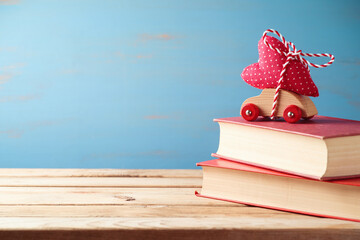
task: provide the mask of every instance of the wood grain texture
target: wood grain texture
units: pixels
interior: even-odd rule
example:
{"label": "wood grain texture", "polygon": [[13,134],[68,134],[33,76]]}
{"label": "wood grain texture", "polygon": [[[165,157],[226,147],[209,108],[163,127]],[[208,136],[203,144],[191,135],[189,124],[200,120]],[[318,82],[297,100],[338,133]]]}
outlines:
{"label": "wood grain texture", "polygon": [[224,229],[269,229],[273,230],[280,229],[294,229],[295,225],[297,229],[345,229],[360,233],[359,224],[351,222],[344,223],[340,220],[330,219],[321,219],[308,216],[297,215],[289,218],[285,215],[272,216],[270,221],[269,216],[260,217],[243,215],[236,217],[196,217],[161,217],[151,218],[145,217],[134,217],[130,218],[120,217],[113,217],[109,218],[105,217],[88,217],[84,218],[80,217],[76,218],[52,217],[4,217],[0,218],[0,230],[4,229],[11,230],[86,230],[97,229],[112,230],[119,229],[136,230],[155,229],[159,230],[164,229],[184,229],[193,230],[200,229],[207,230],[219,228]]}
{"label": "wood grain texture", "polygon": [[33,169],[11,168],[0,168],[0,177],[62,177],[155,177],[159,178],[176,177],[181,178],[196,177],[201,178],[202,174],[201,170],[189,169],[166,169],[168,170],[158,169]]}
{"label": "wood grain texture", "polygon": [[227,203],[221,201],[205,200],[194,196],[195,188],[106,188],[58,187],[54,188],[50,187],[0,187],[0,204],[11,205],[140,205],[155,205],[159,204],[174,205],[226,205]]}
{"label": "wood grain texture", "polygon": [[307,216],[231,203],[196,197],[193,192],[201,187],[201,170],[148,170],[88,170],[72,169],[67,170],[47,169],[16,169],[9,171],[2,169],[3,175],[0,179],[0,239],[102,239],[241,239],[307,239],[311,238],[322,239],[360,239],[360,223]]}
{"label": "wood grain texture", "polygon": [[[280,214],[288,215],[286,212],[271,210],[265,210],[261,208],[251,207],[241,204],[232,204],[230,203],[225,205],[213,205],[209,206],[205,205],[155,205],[77,205],[4,205],[0,205],[0,217],[82,217],[162,217],[225,217],[229,216],[236,217],[240,215],[246,215],[268,217],[274,216]],[[298,215],[290,215],[294,217]]]}
{"label": "wood grain texture", "polygon": [[0,187],[19,187],[23,186],[32,187],[115,187],[113,188],[126,187],[158,188],[165,187],[197,188],[201,187],[202,182],[202,178],[192,177],[186,178],[182,177],[114,177],[47,177],[0,177]]}

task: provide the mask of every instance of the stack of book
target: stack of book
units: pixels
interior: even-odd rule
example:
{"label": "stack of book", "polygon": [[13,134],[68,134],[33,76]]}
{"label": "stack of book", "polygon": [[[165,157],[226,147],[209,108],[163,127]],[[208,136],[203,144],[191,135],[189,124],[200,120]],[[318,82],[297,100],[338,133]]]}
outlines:
{"label": "stack of book", "polygon": [[198,163],[203,169],[203,182],[201,193],[196,192],[197,196],[281,210],[318,216],[329,217],[360,222],[360,122],[356,121],[320,116],[315,116],[312,120],[291,124],[285,122],[260,120],[252,122],[245,121],[240,117],[214,119],[220,126],[220,138],[218,152],[212,155],[218,159]]}

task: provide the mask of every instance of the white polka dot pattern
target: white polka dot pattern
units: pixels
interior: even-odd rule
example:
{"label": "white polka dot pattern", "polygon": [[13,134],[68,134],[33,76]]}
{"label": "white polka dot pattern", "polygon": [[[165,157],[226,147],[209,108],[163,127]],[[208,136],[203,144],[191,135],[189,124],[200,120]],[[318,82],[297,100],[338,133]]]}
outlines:
{"label": "white polka dot pattern", "polygon": [[[271,49],[264,44],[263,38],[261,38],[258,44],[259,56],[259,62],[252,64],[244,69],[241,75],[245,82],[252,86],[260,89],[271,88],[277,88],[278,82],[283,65],[286,61],[286,57]],[[300,61],[293,61],[295,60],[289,62],[284,77],[282,85],[282,89],[284,89],[295,92],[302,95],[317,97],[319,94],[318,90],[312,79],[308,70]],[[268,43],[282,51],[286,52],[286,47],[282,42],[275,38],[270,36],[265,36]]]}

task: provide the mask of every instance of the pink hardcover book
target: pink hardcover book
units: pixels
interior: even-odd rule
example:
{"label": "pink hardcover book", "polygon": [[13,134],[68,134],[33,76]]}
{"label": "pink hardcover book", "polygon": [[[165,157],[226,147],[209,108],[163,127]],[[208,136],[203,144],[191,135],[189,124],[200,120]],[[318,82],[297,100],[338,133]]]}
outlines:
{"label": "pink hardcover book", "polygon": [[197,166],[203,167],[203,184],[201,193],[195,192],[196,196],[250,205],[278,210],[331,218],[360,222],[360,178],[325,181],[321,181],[302,177],[245,164],[221,159],[215,159],[198,163]]}
{"label": "pink hardcover book", "polygon": [[338,137],[351,136],[360,135],[360,121],[337,118],[330,117],[324,116],[316,116],[310,120],[306,121],[301,121],[296,124],[290,124],[284,121],[279,121],[259,120],[250,122],[245,120],[241,117],[232,117],[226,118],[214,119],[215,122],[224,122],[260,128],[296,134],[318,138],[322,139]]}
{"label": "pink hardcover book", "polygon": [[325,180],[347,178],[360,176],[360,121],[350,120],[321,116],[316,116],[312,119],[307,121],[300,121],[295,124],[290,124],[284,121],[270,121],[264,119],[250,122],[245,120],[241,117],[235,117],[216,119],[214,121],[219,123],[220,127],[220,138],[218,151],[212,156],[233,161],[237,161],[261,167],[315,179]]}

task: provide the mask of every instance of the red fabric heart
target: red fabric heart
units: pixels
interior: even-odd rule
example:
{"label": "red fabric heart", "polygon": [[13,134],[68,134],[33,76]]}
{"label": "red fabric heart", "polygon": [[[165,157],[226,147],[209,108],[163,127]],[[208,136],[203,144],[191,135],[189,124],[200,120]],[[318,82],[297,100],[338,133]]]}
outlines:
{"label": "red fabric heart", "polygon": [[[271,88],[276,88],[280,75],[282,67],[286,60],[285,56],[271,49],[264,44],[263,38],[261,38],[258,44],[259,58],[258,63],[252,64],[244,69],[241,75],[245,82],[252,86],[260,89]],[[312,79],[308,70],[299,60],[291,60],[287,67],[282,85],[282,89],[285,89],[303,95],[316,97],[319,96],[318,90]],[[287,52],[285,45],[276,38],[270,36],[266,36],[267,42],[274,47],[275,47],[284,52]]]}

